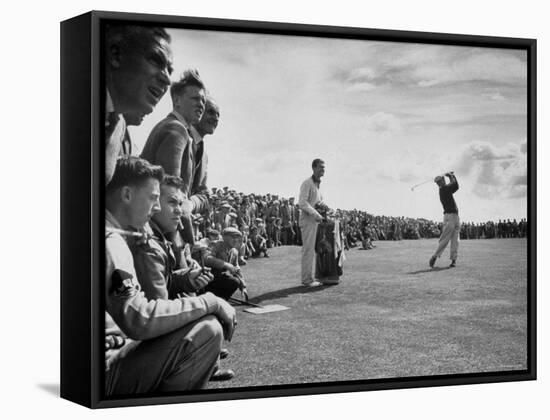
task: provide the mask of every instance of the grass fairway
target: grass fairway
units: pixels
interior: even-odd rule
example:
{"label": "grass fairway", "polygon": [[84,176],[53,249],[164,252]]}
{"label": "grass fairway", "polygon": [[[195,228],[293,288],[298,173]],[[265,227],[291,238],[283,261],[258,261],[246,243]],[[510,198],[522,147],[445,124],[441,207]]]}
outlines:
{"label": "grass fairway", "polygon": [[347,252],[344,274],[339,285],[308,289],[300,286],[300,247],[281,247],[270,250],[271,258],[252,259],[243,269],[252,303],[279,304],[289,307],[286,311],[255,315],[243,312],[244,306],[237,306],[239,324],[229,348],[231,353],[221,366],[236,370],[235,379],[224,383],[210,383],[209,388],[221,388],[431,375],[526,369],[527,325],[527,244],[525,239],[461,241],[457,268],[449,269],[448,249],[432,270],[427,261],[436,247],[437,240],[376,242],[377,248],[369,251],[354,249]]}

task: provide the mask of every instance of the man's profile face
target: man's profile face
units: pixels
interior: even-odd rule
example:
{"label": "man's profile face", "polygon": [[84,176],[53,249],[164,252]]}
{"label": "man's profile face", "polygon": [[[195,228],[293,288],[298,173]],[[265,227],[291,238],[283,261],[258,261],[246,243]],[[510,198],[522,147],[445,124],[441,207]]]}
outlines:
{"label": "man's profile face", "polygon": [[183,213],[182,207],[184,198],[183,192],[178,188],[174,186],[162,185],[160,195],[160,212],[153,216],[154,221],[160,226],[164,233],[171,233],[176,232],[181,217]]}
{"label": "man's profile face", "polygon": [[141,229],[151,218],[154,214],[160,211],[160,204],[159,200],[160,194],[159,180],[152,178],[150,178],[141,185],[128,187],[129,190],[127,198],[128,218],[132,227],[136,229]]}
{"label": "man's profile face", "polygon": [[217,127],[219,120],[220,114],[219,109],[216,104],[209,100],[206,103],[205,111],[197,126],[197,130],[204,136],[206,134],[212,135]]}
{"label": "man's profile face", "polygon": [[205,97],[205,93],[204,89],[198,86],[189,85],[185,87],[182,94],[179,97],[177,102],[176,109],[185,119],[190,124],[194,125],[198,123],[204,113],[206,100]]}
{"label": "man's profile face", "polygon": [[313,169],[313,173],[316,178],[320,178],[320,177],[324,176],[325,172],[325,163],[318,163]]}
{"label": "man's profile face", "polygon": [[173,55],[168,41],[156,35],[141,43],[137,42],[127,47],[118,47],[112,50],[110,60],[113,82],[110,87],[110,91],[116,110],[122,113],[129,112],[145,115],[151,113],[170,85],[169,75],[171,74]]}

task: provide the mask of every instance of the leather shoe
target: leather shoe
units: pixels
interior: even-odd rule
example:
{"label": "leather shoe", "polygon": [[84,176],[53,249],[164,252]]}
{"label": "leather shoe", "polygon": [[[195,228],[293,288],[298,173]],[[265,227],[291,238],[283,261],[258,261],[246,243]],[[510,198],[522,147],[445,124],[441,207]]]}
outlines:
{"label": "leather shoe", "polygon": [[211,376],[209,380],[212,381],[224,381],[231,380],[235,375],[234,371],[230,369],[217,369]]}
{"label": "leather shoe", "polygon": [[456,267],[456,260],[451,260],[451,263],[449,267],[452,268]]}
{"label": "leather shoe", "polygon": [[229,354],[229,350],[226,348],[222,348],[220,351],[220,356],[219,354],[220,359],[223,359],[227,358]]}
{"label": "leather shoe", "polygon": [[433,268],[435,264],[436,260],[437,257],[435,255],[430,258],[429,263],[430,268]]}
{"label": "leather shoe", "polygon": [[304,284],[304,286],[309,287],[317,287],[322,285],[321,283],[317,281],[313,281],[313,282],[306,284]]}

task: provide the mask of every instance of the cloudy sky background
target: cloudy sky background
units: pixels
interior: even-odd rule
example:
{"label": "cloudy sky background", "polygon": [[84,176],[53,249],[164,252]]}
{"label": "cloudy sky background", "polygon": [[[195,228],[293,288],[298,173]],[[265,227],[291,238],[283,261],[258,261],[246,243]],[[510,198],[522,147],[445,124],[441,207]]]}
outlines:
{"label": "cloudy sky background", "polygon": [[[527,68],[525,52],[512,50],[249,34],[203,31],[171,30],[174,59],[174,81],[187,67],[197,68],[221,109],[221,119],[216,134],[205,138],[209,159],[209,186],[228,186],[238,191],[297,196],[301,182],[311,174],[310,165],[313,158],[320,157],[326,161],[327,170],[321,187],[327,203],[334,208],[363,209],[375,214],[441,219],[442,212],[435,184],[429,183],[411,192],[411,186],[453,169],[461,187],[455,195],[463,221],[480,221],[527,217],[527,161],[526,157],[527,117]],[[168,93],[140,127],[131,127],[132,138],[140,152],[152,127],[171,111],[171,101]]]}

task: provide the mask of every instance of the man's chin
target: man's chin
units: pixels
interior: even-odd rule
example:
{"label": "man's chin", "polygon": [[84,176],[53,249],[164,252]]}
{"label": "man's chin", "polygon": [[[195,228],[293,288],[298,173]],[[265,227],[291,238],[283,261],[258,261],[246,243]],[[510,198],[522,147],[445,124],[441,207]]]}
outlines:
{"label": "man's chin", "polygon": [[153,112],[153,111],[155,107],[158,103],[158,101],[154,102],[146,102],[142,103],[136,113],[141,115],[141,121],[147,115]]}

